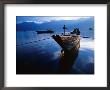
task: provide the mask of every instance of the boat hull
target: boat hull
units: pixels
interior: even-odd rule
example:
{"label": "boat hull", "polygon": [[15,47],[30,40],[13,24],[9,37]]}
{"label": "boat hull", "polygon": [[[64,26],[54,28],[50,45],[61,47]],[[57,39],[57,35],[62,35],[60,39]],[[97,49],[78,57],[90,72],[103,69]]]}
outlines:
{"label": "boat hull", "polygon": [[36,31],[38,35],[39,34],[50,33],[55,33],[52,31]]}
{"label": "boat hull", "polygon": [[75,51],[76,48],[76,50],[80,48],[80,36],[79,35],[71,36],[63,36],[55,35],[57,36],[53,35],[52,38],[61,46],[63,50],[67,52],[71,52]]}

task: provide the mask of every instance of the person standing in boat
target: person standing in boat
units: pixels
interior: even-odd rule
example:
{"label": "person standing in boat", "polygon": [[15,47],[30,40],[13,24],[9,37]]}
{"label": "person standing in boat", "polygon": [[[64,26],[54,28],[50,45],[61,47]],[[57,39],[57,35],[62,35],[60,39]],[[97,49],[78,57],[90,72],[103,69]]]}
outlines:
{"label": "person standing in boat", "polygon": [[80,32],[78,27],[77,29],[77,33],[75,34],[80,35]]}
{"label": "person standing in boat", "polygon": [[73,34],[80,35],[80,33],[79,28],[75,28],[73,32],[71,33]]}
{"label": "person standing in boat", "polygon": [[71,32],[71,34],[80,35],[80,33],[79,28],[74,28],[73,32]]}

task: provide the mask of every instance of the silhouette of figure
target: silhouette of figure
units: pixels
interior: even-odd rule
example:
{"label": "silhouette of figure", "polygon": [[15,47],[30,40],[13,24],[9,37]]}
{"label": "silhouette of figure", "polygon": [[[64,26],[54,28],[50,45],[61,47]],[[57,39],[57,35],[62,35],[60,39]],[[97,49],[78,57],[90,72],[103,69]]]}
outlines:
{"label": "silhouette of figure", "polygon": [[79,28],[75,28],[73,32],[70,32],[73,34],[80,35],[80,33]]}
{"label": "silhouette of figure", "polygon": [[77,35],[80,35],[80,32],[78,27],[77,30]]}

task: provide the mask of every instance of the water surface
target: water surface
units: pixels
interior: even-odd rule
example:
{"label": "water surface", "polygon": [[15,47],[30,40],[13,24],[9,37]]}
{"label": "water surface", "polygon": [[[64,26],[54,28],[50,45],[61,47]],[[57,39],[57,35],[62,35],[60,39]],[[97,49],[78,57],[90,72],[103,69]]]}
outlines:
{"label": "water surface", "polygon": [[[19,74],[56,74],[58,71],[59,65],[59,61],[61,60],[61,56],[60,58],[62,48],[51,38],[52,34],[37,34],[37,32],[33,31],[17,31],[16,36],[16,71],[17,69],[16,73]],[[82,47],[86,45],[82,45],[87,43],[85,43],[80,43],[82,44],[80,48],[78,57],[77,57],[75,65],[68,71],[68,74],[85,74],[94,73],[94,50],[88,47]],[[93,42],[93,40],[88,39],[87,42]],[[83,42],[83,39],[81,39],[81,42]]]}

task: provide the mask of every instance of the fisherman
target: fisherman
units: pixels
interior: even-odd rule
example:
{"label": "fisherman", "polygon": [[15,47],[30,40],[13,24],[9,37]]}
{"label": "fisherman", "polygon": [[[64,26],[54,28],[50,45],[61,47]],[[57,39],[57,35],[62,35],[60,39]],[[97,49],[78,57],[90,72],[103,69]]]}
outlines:
{"label": "fisherman", "polygon": [[71,33],[73,34],[80,35],[80,33],[79,28],[75,28],[73,32]]}
{"label": "fisherman", "polygon": [[73,32],[73,34],[77,34],[77,28],[75,28]]}
{"label": "fisherman", "polygon": [[78,27],[77,30],[77,35],[80,35],[80,32]]}

